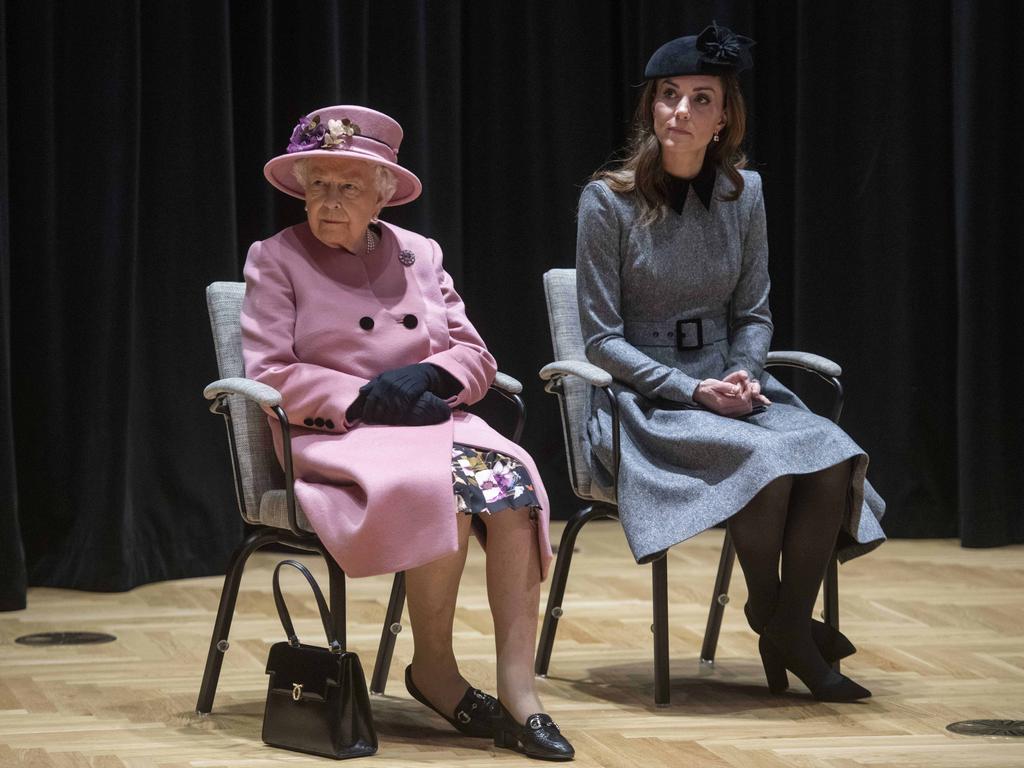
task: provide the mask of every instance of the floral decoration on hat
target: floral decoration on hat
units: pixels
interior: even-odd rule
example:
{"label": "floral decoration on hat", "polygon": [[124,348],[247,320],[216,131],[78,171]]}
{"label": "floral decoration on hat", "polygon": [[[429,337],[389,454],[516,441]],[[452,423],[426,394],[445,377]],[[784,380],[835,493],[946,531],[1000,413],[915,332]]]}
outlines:
{"label": "floral decoration on hat", "polygon": [[752,39],[739,35],[724,27],[719,26],[714,21],[711,26],[706,27],[696,39],[696,48],[702,61],[710,64],[728,66],[734,66],[745,62],[747,50],[755,44]]}
{"label": "floral decoration on hat", "polygon": [[347,145],[348,141],[352,136],[361,134],[360,126],[347,118],[339,120],[328,120],[328,130],[324,137],[322,148],[326,149],[334,147],[343,147]]}
{"label": "floral decoration on hat", "polygon": [[347,118],[339,120],[329,119],[324,127],[319,115],[315,115],[311,118],[301,117],[293,130],[287,149],[287,153],[299,152],[320,149],[345,148],[348,144],[349,140],[352,136],[361,134],[360,126]]}

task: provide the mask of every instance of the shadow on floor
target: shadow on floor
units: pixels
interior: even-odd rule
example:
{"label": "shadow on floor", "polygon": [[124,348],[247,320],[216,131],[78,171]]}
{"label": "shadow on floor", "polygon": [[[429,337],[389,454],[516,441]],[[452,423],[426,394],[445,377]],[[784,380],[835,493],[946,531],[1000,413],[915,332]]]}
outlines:
{"label": "shadow on floor", "polygon": [[[791,689],[784,695],[774,695],[768,690],[760,663],[755,659],[720,659],[715,666],[702,665],[697,659],[679,659],[672,662],[670,676],[670,704],[661,708],[654,703],[653,662],[636,662],[589,667],[585,678],[570,678],[549,674],[548,681],[561,688],[561,695],[582,701],[591,700],[605,701],[627,711],[642,711],[652,714],[749,717],[759,719],[789,719],[793,717],[792,708],[817,704],[802,684],[791,675]],[[865,706],[880,707],[877,698],[851,704],[823,704],[822,716],[833,716],[832,707]]]}

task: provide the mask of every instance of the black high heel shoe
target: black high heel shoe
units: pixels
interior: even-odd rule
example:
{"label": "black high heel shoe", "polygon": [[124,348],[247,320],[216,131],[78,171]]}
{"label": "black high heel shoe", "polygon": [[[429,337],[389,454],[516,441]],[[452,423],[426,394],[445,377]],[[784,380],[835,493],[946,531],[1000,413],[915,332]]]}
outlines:
{"label": "black high heel shoe", "polygon": [[[811,619],[811,632],[814,642],[825,661],[830,664],[853,655],[857,649],[844,634],[830,625],[815,619]],[[762,625],[759,629],[752,615],[749,603],[744,605],[744,613],[750,627],[756,634],[761,635],[765,629]]]}
{"label": "black high heel shoe", "polygon": [[574,748],[560,732],[557,726],[546,713],[537,713],[529,716],[524,724],[519,724],[499,701],[500,714],[495,723],[494,743],[496,747],[506,748],[518,752],[531,758],[553,761],[571,761],[574,757]]}
{"label": "black high heel shoe", "polygon": [[460,732],[467,736],[482,738],[495,738],[495,722],[499,715],[500,704],[497,699],[477,689],[470,687],[456,707],[453,718],[436,708],[422,693],[413,682],[411,664],[405,669],[405,684],[408,692],[418,701],[438,714]]}
{"label": "black high heel shoe", "polygon": [[830,669],[819,679],[812,679],[794,668],[799,665],[789,659],[774,641],[762,633],[758,646],[769,689],[774,694],[780,694],[786,691],[789,685],[787,670],[792,671],[804,684],[816,700],[830,702],[850,702],[870,697],[872,692],[847,677]]}

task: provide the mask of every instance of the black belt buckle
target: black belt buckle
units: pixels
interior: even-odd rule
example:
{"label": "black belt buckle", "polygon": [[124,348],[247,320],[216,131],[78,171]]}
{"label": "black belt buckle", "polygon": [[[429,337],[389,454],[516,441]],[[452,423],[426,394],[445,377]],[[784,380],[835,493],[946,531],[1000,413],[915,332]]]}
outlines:
{"label": "black belt buckle", "polygon": [[[680,320],[676,321],[676,348],[681,351],[698,350],[704,347],[702,320],[698,319]],[[691,324],[695,326],[697,340],[696,344],[685,344],[684,339],[686,335],[683,330],[683,325]]]}

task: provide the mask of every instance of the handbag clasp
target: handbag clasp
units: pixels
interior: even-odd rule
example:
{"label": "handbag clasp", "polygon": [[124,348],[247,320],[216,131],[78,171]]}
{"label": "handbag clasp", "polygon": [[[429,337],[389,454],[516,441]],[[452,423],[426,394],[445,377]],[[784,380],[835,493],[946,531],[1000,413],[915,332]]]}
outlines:
{"label": "handbag clasp", "polygon": [[293,683],[292,697],[294,701],[300,701],[302,697],[303,684],[297,683]]}

